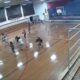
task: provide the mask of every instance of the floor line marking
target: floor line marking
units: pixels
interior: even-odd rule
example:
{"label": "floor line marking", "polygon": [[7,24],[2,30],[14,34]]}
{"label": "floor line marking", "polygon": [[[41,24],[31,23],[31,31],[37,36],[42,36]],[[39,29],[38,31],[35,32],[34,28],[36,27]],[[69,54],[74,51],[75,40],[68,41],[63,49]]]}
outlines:
{"label": "floor line marking", "polygon": [[44,20],[49,22],[54,21],[80,21],[80,20]]}
{"label": "floor line marking", "polygon": [[71,50],[75,47],[80,40],[79,38],[70,49]]}
{"label": "floor line marking", "polygon": [[79,24],[74,27],[72,28],[78,28],[76,27],[80,26],[80,24]]}
{"label": "floor line marking", "polygon": [[79,46],[76,51],[74,53],[70,58],[70,60],[73,58],[80,48]]}
{"label": "floor line marking", "polygon": [[73,35],[69,40],[73,39],[76,35],[80,33],[80,31],[79,31]]}
{"label": "floor line marking", "polygon": [[79,51],[78,53],[75,57],[73,61],[71,61],[70,65],[68,65],[66,69],[59,75],[58,80],[62,80],[66,74],[69,70],[69,67],[70,69],[75,62],[80,54]]}

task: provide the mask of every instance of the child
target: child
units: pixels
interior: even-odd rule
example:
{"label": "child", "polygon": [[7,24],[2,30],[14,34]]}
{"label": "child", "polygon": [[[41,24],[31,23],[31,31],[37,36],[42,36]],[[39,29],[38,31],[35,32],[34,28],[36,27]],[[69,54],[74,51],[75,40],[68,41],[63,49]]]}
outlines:
{"label": "child", "polygon": [[2,37],[2,41],[5,45],[5,46],[9,45],[9,43],[7,34],[3,33],[1,33]]}
{"label": "child", "polygon": [[11,40],[10,45],[10,47],[13,53],[15,53],[15,48],[13,42]]}
{"label": "child", "polygon": [[19,38],[18,44],[19,42],[19,47],[22,51],[23,49],[24,43],[22,38]]}
{"label": "child", "polygon": [[22,33],[24,37],[26,40],[26,31],[24,29]]}
{"label": "child", "polygon": [[39,36],[36,40],[36,42],[38,43],[38,47],[39,49],[44,46],[42,44],[43,42],[43,41]]}

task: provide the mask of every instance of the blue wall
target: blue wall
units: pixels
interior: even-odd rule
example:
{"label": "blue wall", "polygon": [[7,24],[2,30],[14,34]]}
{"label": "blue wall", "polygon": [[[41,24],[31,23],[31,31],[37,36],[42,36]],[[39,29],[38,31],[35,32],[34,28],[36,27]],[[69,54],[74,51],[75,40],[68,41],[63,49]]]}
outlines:
{"label": "blue wall", "polygon": [[80,0],[74,0],[70,2],[64,6],[64,10],[66,11],[66,15],[68,15],[72,16],[72,15],[76,16],[80,16]]}
{"label": "blue wall", "polygon": [[[56,9],[57,8],[53,6],[50,8],[48,8],[49,15],[50,19],[56,19],[60,18],[61,19],[62,18],[63,20],[64,17],[69,16],[70,19],[71,16],[75,16],[75,17],[72,18],[80,19],[78,18],[80,17],[77,18],[76,16],[79,16],[80,16],[80,0],[70,0],[69,2],[64,5],[61,6],[64,7],[64,11],[62,11],[66,13],[61,14],[63,15],[57,16]],[[69,17],[65,18],[67,19]],[[59,6],[58,5],[58,7],[59,7]]]}

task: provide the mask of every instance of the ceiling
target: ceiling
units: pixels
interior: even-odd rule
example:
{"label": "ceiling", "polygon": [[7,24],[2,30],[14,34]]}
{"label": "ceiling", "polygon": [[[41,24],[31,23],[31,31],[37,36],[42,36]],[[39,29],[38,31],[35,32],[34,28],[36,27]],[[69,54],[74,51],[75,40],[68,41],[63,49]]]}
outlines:
{"label": "ceiling", "polygon": [[7,7],[11,5],[24,4],[25,4],[32,1],[34,2],[38,2],[49,1],[56,1],[54,0],[0,0],[0,7]]}
{"label": "ceiling", "polygon": [[0,7],[7,7],[11,5],[24,4],[31,2],[33,0],[0,0]]}
{"label": "ceiling", "polygon": [[45,1],[49,2],[54,1],[61,1],[59,0],[0,0],[0,7],[7,7],[11,5],[24,4],[26,4],[33,1],[34,2],[41,2]]}

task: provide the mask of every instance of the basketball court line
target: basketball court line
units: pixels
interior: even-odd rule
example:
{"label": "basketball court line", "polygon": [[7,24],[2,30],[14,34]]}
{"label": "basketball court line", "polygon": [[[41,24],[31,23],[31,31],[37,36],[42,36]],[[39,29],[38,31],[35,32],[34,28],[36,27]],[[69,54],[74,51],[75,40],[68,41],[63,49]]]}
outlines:
{"label": "basketball court line", "polygon": [[74,27],[72,28],[78,28],[76,27],[80,26],[80,24],[79,24]]}
{"label": "basketball court line", "polygon": [[69,70],[78,58],[80,55],[79,51],[78,53],[75,57],[73,61],[71,61],[71,62],[65,70],[59,75],[58,80],[62,80]]}
{"label": "basketball court line", "polygon": [[71,31],[75,29],[79,26],[80,26],[80,24],[78,24],[72,28],[69,28],[70,31],[71,29]]}
{"label": "basketball court line", "polygon": [[[59,76],[58,80],[61,80],[65,75],[68,71],[69,69],[69,67],[68,67],[63,71],[65,72],[62,72]],[[75,58],[70,65],[71,67],[79,55],[78,53]],[[80,31],[78,32],[72,36],[69,40],[70,40],[76,36]],[[80,39],[69,49],[71,50],[80,40]],[[75,54],[80,48],[80,46],[75,52],[73,56],[69,58],[71,59],[69,60],[73,59],[72,58]],[[80,27],[80,24],[76,25],[74,28],[73,26],[74,29],[78,27],[79,25]]]}
{"label": "basketball court line", "polygon": [[77,73],[73,76],[72,80],[76,80],[76,79],[80,80],[80,65],[79,67],[76,72]]}
{"label": "basketball court line", "polygon": [[56,21],[54,22],[59,21],[63,22],[66,21],[71,21],[75,22],[76,21],[80,21],[80,20],[73,20],[67,19],[69,20],[64,20],[60,19],[62,20],[44,20],[49,22],[53,22]]}
{"label": "basketball court line", "polygon": [[79,46],[76,51],[74,53],[70,58],[70,60],[73,58],[80,48]]}
{"label": "basketball court line", "polygon": [[80,26],[80,24],[78,24],[72,28],[68,28],[72,30],[78,28],[76,27]]}
{"label": "basketball court line", "polygon": [[80,31],[79,31],[73,35],[69,40],[72,40],[76,35],[80,33]]}
{"label": "basketball court line", "polygon": [[[80,40],[79,38],[70,49],[71,50],[75,47]],[[79,31],[73,35],[69,40],[73,39],[76,35],[80,33],[80,31]],[[73,54],[70,58],[70,61],[75,54],[79,49],[79,48],[75,51],[74,55]],[[74,26],[72,30],[76,29],[80,24],[76,25],[75,28]]]}
{"label": "basketball court line", "polygon": [[80,40],[79,38],[69,50],[71,50],[77,45]]}
{"label": "basketball court line", "polygon": [[80,63],[79,64],[80,60],[79,58],[78,60],[75,64],[71,71],[70,71],[68,75],[70,76],[67,76],[67,78],[68,80],[72,80],[72,79],[74,76],[79,67]]}
{"label": "basketball court line", "polygon": [[[77,27],[80,26],[80,24],[77,25],[72,28],[69,28],[70,32],[73,30],[76,30]],[[76,36],[80,31],[80,30],[72,36],[69,40],[70,40]],[[69,37],[69,34],[68,35]]]}

